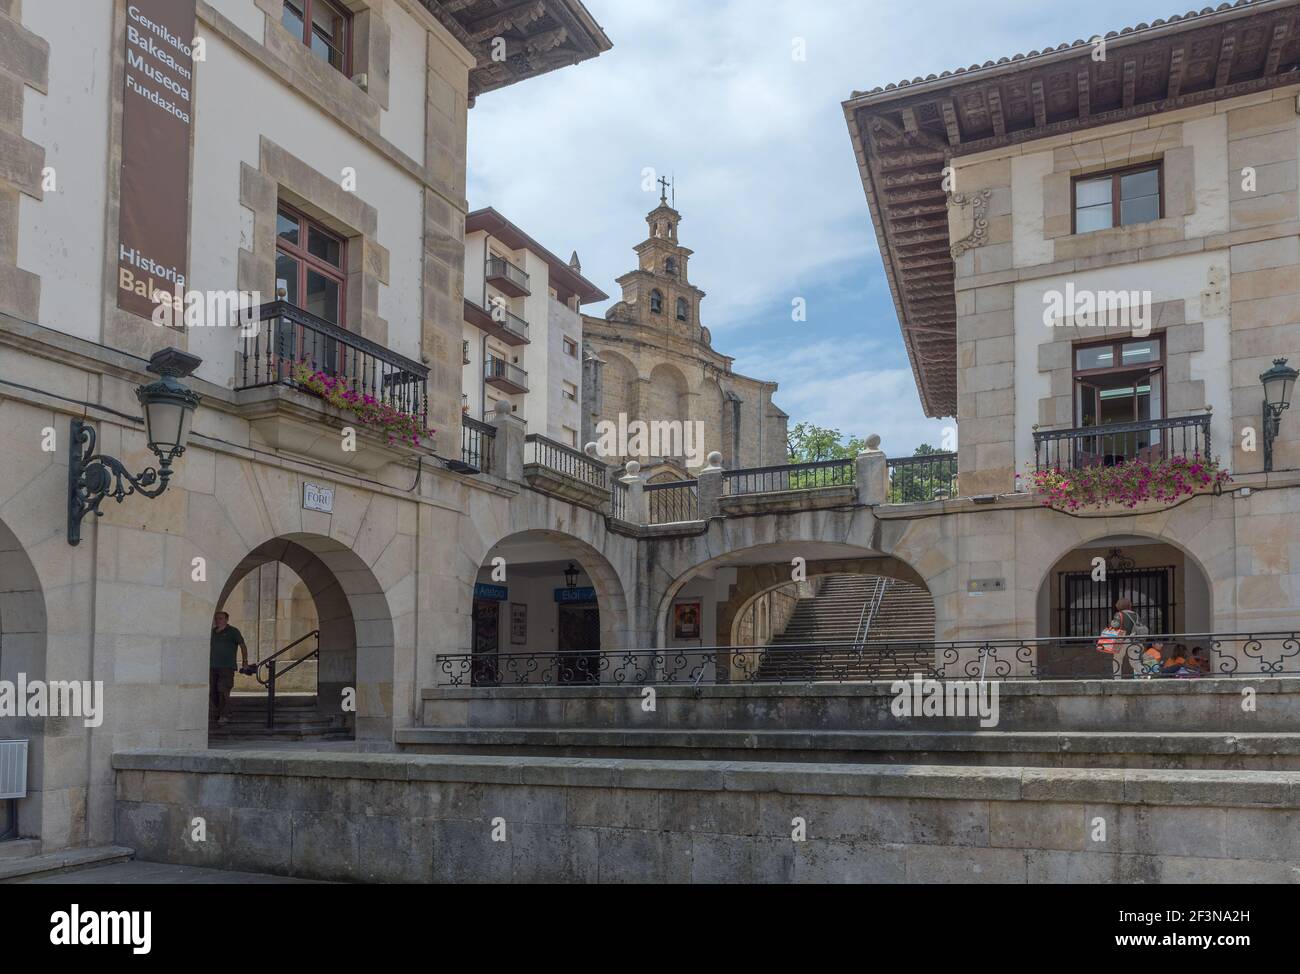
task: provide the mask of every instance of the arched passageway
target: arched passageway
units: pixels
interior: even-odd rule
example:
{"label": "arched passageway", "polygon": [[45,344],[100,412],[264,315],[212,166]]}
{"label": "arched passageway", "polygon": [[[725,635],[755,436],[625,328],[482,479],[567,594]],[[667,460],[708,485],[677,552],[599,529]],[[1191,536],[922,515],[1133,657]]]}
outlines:
{"label": "arched passageway", "polygon": [[[25,549],[8,526],[0,521],[0,680],[12,686],[20,683],[20,676],[29,684],[47,679],[46,666],[47,621],[44,597],[36,571]],[[45,745],[45,718],[33,716],[6,716],[0,738],[27,739],[29,752],[26,798],[0,797],[0,840],[19,837],[39,837],[41,833],[40,811],[42,798],[48,790],[43,775],[45,763],[39,756]],[[81,721],[68,721],[71,726],[79,728]]]}
{"label": "arched passageway", "polygon": [[602,682],[601,652],[623,648],[628,612],[625,591],[616,571],[602,553],[584,541],[561,532],[532,530],[513,534],[495,544],[485,556],[476,577],[468,640],[471,658],[448,661],[465,683],[484,685],[529,683],[590,684]]}
{"label": "arched passageway", "polygon": [[[393,708],[394,632],[388,601],[379,582],[358,555],[340,542],[319,535],[301,534],[271,539],[251,551],[232,572],[218,600],[218,611],[229,611],[232,623],[242,620],[257,628],[243,633],[252,659],[257,661],[257,678],[241,677],[235,695],[234,729],[210,737],[288,736],[381,739],[391,738]],[[273,732],[262,723],[272,676],[275,684],[277,730]]]}

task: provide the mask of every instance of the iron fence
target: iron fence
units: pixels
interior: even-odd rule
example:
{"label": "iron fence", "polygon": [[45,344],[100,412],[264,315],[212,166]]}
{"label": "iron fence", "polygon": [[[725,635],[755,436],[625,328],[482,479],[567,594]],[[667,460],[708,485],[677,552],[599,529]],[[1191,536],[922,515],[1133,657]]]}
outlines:
{"label": "iron fence", "polygon": [[803,490],[829,487],[852,486],[856,485],[855,460],[848,458],[797,464],[771,466],[723,472],[723,495],[742,495],[794,490]]}
{"label": "iron fence", "polygon": [[462,460],[466,465],[483,472],[491,472],[493,447],[496,432],[495,427],[475,419],[468,415],[462,414]]}
{"label": "iron fence", "polygon": [[646,495],[650,524],[665,524],[699,520],[698,480],[650,484],[646,484],[644,490]]}
{"label": "iron fence", "polygon": [[319,373],[334,380],[342,380],[351,391],[371,397],[402,412],[419,418],[423,426],[427,424],[427,384],[428,368],[374,342],[283,301],[261,305],[250,312],[258,327],[242,329],[240,390],[280,384],[302,388],[302,372]]}
{"label": "iron fence", "polygon": [[[1115,656],[1097,651],[1097,638],[1050,637],[977,641],[897,641],[861,644],[851,642],[766,646],[607,650],[577,653],[538,652],[502,653],[498,656],[498,685],[539,685],[762,684],[846,683],[904,679],[967,680],[1154,679],[1300,677],[1300,631],[1280,632],[1149,635],[1122,645]],[[476,658],[471,652],[437,656],[437,686],[452,687],[471,686]],[[1159,649],[1161,662],[1157,665],[1147,649]]]}
{"label": "iron fence", "polygon": [[1210,413],[1200,415],[1069,429],[1034,432],[1035,462],[1037,470],[1067,470],[1116,465],[1133,460],[1150,463],[1176,456],[1211,457]]}
{"label": "iron fence", "polygon": [[949,499],[957,496],[958,482],[957,453],[939,453],[910,457],[892,458],[887,460],[889,479],[888,503],[895,504],[912,503]]}
{"label": "iron fence", "polygon": [[561,473],[597,488],[605,489],[607,482],[607,469],[605,465],[572,448],[538,434],[531,434],[525,437],[525,464],[535,464],[556,472]]}

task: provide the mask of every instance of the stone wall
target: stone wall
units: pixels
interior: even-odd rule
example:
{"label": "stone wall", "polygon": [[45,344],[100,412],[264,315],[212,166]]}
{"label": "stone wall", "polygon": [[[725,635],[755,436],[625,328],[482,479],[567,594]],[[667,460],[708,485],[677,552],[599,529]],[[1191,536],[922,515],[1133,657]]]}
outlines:
{"label": "stone wall", "polygon": [[[379,756],[137,751],[116,754],[116,843],[135,849],[138,859],[324,879],[371,882],[797,882],[1043,883],[1054,882],[1294,882],[1300,867],[1300,773],[917,767],[754,765],[501,757]],[[205,841],[192,841],[194,817],[206,820]]]}

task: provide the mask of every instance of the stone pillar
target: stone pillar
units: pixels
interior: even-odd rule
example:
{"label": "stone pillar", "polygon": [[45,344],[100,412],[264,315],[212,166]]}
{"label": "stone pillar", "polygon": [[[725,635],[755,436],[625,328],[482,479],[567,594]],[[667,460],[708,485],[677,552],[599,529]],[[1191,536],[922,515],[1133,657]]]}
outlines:
{"label": "stone pillar", "polygon": [[714,451],[707,456],[707,464],[698,474],[698,504],[699,518],[704,521],[720,514],[720,499],[722,492],[722,457],[720,452]]}
{"label": "stone pillar", "polygon": [[640,463],[635,460],[628,460],[625,466],[625,476],[619,479],[627,488],[625,518],[629,523],[644,525],[649,524],[648,500],[644,490],[646,479],[642,472]]}
{"label": "stone pillar", "polygon": [[524,443],[526,432],[526,423],[511,413],[509,401],[501,400],[495,404],[495,412],[491,422],[496,432],[493,442],[493,474],[508,481],[523,483]]}
{"label": "stone pillar", "polygon": [[866,440],[866,449],[856,457],[855,474],[858,503],[870,506],[880,505],[887,502],[889,491],[889,478],[886,454],[880,448],[880,436],[872,435]]}

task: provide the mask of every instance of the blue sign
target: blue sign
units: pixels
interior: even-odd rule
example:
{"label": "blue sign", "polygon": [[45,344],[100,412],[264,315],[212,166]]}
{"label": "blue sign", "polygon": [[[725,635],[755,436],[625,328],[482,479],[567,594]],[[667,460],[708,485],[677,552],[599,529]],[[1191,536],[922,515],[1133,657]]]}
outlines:
{"label": "blue sign", "polygon": [[556,603],[590,603],[596,601],[596,593],[594,587],[581,587],[579,588],[558,588],[554,590],[554,597]]}
{"label": "blue sign", "polygon": [[474,598],[479,600],[503,602],[507,600],[508,596],[508,587],[483,583],[476,583],[474,590]]}

